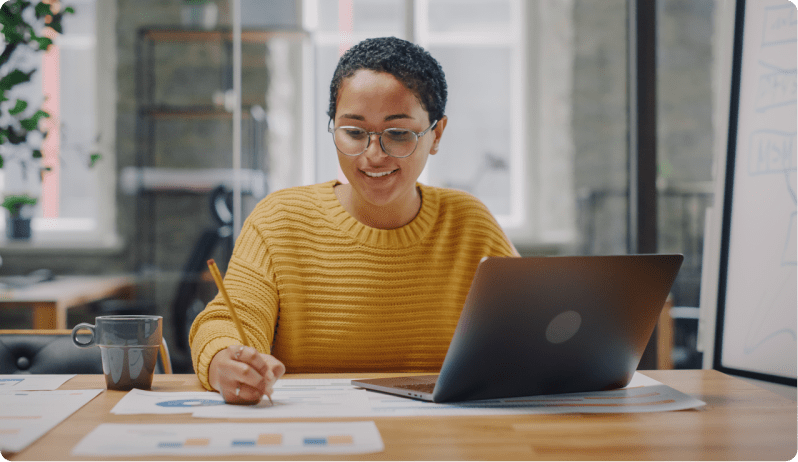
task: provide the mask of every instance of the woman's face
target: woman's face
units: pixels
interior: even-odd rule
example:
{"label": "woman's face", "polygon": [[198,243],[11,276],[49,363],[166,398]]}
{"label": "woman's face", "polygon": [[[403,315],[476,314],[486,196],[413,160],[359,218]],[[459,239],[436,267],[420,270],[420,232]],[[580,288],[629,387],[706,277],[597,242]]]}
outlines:
{"label": "woman's face", "polygon": [[[409,157],[395,158],[388,155],[382,150],[377,136],[372,136],[368,149],[357,157],[351,157],[338,152],[339,163],[344,174],[352,187],[353,199],[362,206],[391,207],[401,208],[417,201],[416,182],[426,163],[428,156],[437,152],[439,141],[446,123],[445,117],[435,127],[419,139],[416,149]],[[355,126],[371,132],[380,132],[388,128],[404,128],[420,133],[433,123],[413,92],[391,74],[360,69],[351,77],[344,79],[339,90],[334,123],[335,127],[346,126]]]}

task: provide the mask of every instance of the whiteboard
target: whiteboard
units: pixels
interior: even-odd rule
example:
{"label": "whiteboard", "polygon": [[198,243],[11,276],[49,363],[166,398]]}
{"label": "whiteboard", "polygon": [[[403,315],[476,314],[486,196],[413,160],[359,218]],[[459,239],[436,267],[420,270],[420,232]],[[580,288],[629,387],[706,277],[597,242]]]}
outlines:
{"label": "whiteboard", "polygon": [[785,0],[738,0],[736,16],[728,152],[725,183],[714,367],[724,372],[792,385],[796,385],[796,314],[798,307],[796,228],[796,113],[796,56],[797,50],[796,6]]}

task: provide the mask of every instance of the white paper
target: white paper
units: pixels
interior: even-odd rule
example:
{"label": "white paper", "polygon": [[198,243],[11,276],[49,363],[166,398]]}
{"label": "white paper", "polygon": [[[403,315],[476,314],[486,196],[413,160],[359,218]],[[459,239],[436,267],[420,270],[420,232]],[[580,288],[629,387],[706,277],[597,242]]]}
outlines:
{"label": "white paper", "polygon": [[30,391],[39,390],[56,390],[67,381],[76,376],[75,375],[63,374],[38,374],[32,375],[12,374],[10,375],[0,375],[0,391],[15,390],[13,391],[24,390]]}
{"label": "white paper", "polygon": [[134,389],[126,394],[114,407],[111,411],[112,414],[126,415],[139,414],[180,414],[191,413],[199,407],[225,405],[225,401],[219,393],[206,391],[202,392],[157,392]]}
{"label": "white paper", "polygon": [[102,389],[88,390],[21,391],[0,391],[0,451],[16,452],[20,451],[39,438],[103,391]]}
{"label": "white paper", "polygon": [[82,439],[71,453],[76,456],[193,456],[254,455],[339,454],[360,454],[384,451],[384,444],[374,422],[292,422],[288,423],[224,423],[182,424],[102,424]]}
{"label": "white paper", "polygon": [[639,373],[635,374],[629,385],[622,389],[598,392],[549,395],[443,404],[430,403],[356,388],[340,379],[283,379],[277,382],[272,397],[273,407],[265,399],[258,405],[246,406],[230,405],[194,408],[193,416],[205,418],[253,418],[388,417],[420,416],[538,414],[575,413],[660,412],[702,407],[705,403]]}

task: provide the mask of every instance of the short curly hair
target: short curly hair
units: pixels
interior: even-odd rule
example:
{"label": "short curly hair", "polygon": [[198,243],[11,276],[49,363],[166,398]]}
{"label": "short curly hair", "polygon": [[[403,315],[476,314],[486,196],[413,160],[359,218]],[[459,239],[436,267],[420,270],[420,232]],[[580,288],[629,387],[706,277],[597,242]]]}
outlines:
{"label": "short curly hair", "polygon": [[343,80],[353,75],[359,70],[363,69],[389,73],[395,77],[417,96],[421,105],[428,113],[431,121],[440,120],[444,115],[447,98],[447,86],[443,70],[438,62],[423,48],[408,41],[394,37],[382,37],[367,39],[355,45],[341,56],[333,76],[330,87],[330,101],[328,113],[331,120],[335,118],[338,94]]}

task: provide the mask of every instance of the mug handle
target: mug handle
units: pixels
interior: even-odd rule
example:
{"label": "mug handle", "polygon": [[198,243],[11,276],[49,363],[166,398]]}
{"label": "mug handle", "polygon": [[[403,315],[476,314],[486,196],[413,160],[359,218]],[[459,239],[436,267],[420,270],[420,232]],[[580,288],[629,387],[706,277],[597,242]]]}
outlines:
{"label": "mug handle", "polygon": [[[81,348],[86,348],[94,346],[96,343],[96,339],[95,326],[87,323],[81,323],[72,328],[72,340],[75,345]],[[77,340],[77,332],[82,329],[90,330],[91,334],[90,341],[86,343],[82,343]]]}
{"label": "mug handle", "polygon": [[165,339],[162,338],[160,349],[161,360],[165,375],[166,374],[172,374],[172,368],[170,356],[168,348]]}

